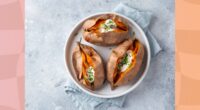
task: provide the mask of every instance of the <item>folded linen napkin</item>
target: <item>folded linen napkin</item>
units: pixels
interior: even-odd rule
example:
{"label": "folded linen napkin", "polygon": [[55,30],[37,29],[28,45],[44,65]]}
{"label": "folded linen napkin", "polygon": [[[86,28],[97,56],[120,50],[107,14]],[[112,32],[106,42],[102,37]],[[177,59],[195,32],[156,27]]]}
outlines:
{"label": "folded linen napkin", "polygon": [[152,57],[154,56],[161,51],[161,48],[159,44],[153,35],[149,30],[148,27],[149,29],[150,22],[152,17],[152,13],[150,12],[146,12],[140,11],[136,9],[129,7],[121,3],[121,4],[118,5],[114,10],[114,12],[116,12],[124,15],[130,18],[136,22],[144,31],[145,32],[148,39],[151,51],[151,55]]}
{"label": "folded linen napkin", "polygon": [[[108,110],[106,109],[110,106],[122,107],[125,99],[127,95],[116,98],[107,99],[94,97],[87,94],[81,91],[73,82],[69,81],[67,81],[67,82],[65,85],[66,93],[68,94],[69,98],[71,98],[75,105],[79,110],[89,110],[93,109],[98,110]],[[145,32],[147,36],[149,41],[152,54],[152,56],[155,56],[161,49],[158,43],[152,34],[148,29],[148,27],[149,27],[152,15],[150,12],[146,12],[138,11],[137,9],[131,8],[123,4],[119,4],[113,11],[124,15],[134,20]]]}

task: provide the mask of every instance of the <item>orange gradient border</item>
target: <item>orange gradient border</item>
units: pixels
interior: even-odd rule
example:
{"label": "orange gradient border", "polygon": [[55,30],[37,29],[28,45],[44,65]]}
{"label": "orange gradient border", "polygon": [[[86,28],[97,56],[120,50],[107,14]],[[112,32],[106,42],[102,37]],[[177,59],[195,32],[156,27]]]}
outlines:
{"label": "orange gradient border", "polygon": [[176,72],[175,97],[175,102],[176,110],[200,110],[200,0],[176,0]]}
{"label": "orange gradient border", "polygon": [[24,110],[24,0],[0,0],[0,110]]}

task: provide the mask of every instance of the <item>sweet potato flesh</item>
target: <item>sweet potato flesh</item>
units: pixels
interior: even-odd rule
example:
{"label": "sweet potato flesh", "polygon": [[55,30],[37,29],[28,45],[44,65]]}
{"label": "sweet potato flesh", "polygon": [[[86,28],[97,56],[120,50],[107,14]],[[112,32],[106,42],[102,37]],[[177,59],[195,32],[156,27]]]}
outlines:
{"label": "sweet potato flesh", "polygon": [[[123,78],[124,78],[125,74],[127,73],[135,66],[136,62],[136,58],[138,51],[140,47],[140,45],[138,41],[136,39],[133,43],[133,45],[131,45],[127,51],[130,50],[131,50],[133,54],[132,55],[133,58],[131,64],[130,65],[125,71],[121,72],[120,71],[117,67],[115,70],[115,74],[114,72],[113,77],[114,84],[119,81]],[[121,62],[122,58],[119,58],[117,62],[117,65]]]}
{"label": "sweet potato flesh", "polygon": [[87,70],[91,65],[93,67],[92,59],[90,55],[86,54],[83,50],[81,54],[82,60],[82,73],[83,74],[79,75],[79,79],[83,81],[83,84],[85,84],[89,86],[93,85],[88,81],[88,77]]}
{"label": "sweet potato flesh", "polygon": [[[97,33],[101,33],[100,28],[101,30],[101,25],[104,24],[107,19],[101,19],[97,20],[96,24],[87,30],[90,31]],[[114,28],[113,32],[118,32],[127,31],[128,30],[127,26],[123,23],[116,19],[112,19],[116,24],[116,28]]]}

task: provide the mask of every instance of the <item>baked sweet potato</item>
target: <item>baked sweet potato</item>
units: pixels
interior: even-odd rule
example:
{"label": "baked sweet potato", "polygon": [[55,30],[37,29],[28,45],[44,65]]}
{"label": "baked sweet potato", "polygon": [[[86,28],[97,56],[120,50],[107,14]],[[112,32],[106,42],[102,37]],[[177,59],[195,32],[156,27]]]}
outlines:
{"label": "baked sweet potato", "polygon": [[87,88],[93,90],[95,90],[101,87],[102,86],[105,79],[104,69],[102,60],[100,56],[92,47],[88,46],[83,44],[77,43],[77,45],[74,49],[72,56],[72,60],[74,69],[76,73],[75,75],[78,81]]}
{"label": "baked sweet potato", "polygon": [[118,86],[120,86],[126,84],[130,81],[134,79],[134,78],[137,74],[142,64],[144,53],[144,47],[137,39],[135,40],[129,39],[127,40],[126,40],[122,43],[112,50],[111,54],[107,63],[107,79],[110,83],[111,84],[111,88],[113,89]]}
{"label": "baked sweet potato", "polygon": [[121,19],[119,16],[115,15],[108,14],[99,17],[90,19],[84,22],[83,27],[83,37],[86,41],[96,45],[114,45],[118,44],[122,42],[126,39],[128,38],[129,34],[129,28],[127,24],[126,26],[125,20]]}

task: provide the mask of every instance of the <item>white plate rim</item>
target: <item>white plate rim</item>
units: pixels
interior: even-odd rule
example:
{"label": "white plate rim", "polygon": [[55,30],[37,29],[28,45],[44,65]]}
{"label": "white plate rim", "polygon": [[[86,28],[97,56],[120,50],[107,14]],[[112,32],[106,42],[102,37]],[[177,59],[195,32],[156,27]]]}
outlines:
{"label": "white plate rim", "polygon": [[[65,65],[67,72],[68,75],[75,85],[84,92],[90,95],[101,98],[114,98],[122,96],[127,94],[134,90],[143,80],[145,77],[149,68],[151,59],[151,54],[149,42],[146,36],[146,35],[139,25],[133,20],[121,14],[114,12],[97,12],[99,13],[95,13],[88,16],[82,19],[77,23],[73,27],[70,32],[67,36],[67,38],[64,49],[64,57]],[[96,94],[89,91],[79,85],[72,76],[69,72],[71,72],[73,71],[70,71],[69,66],[67,64],[67,57],[66,53],[68,45],[67,47],[67,45],[69,42],[70,37],[75,29],[82,23],[87,19],[97,16],[102,15],[104,14],[114,14],[122,17],[126,19],[132,23],[141,33],[144,38],[146,44],[147,56],[146,68],[145,68],[143,73],[136,83],[131,87],[127,90],[121,93],[113,95],[108,96]]]}

